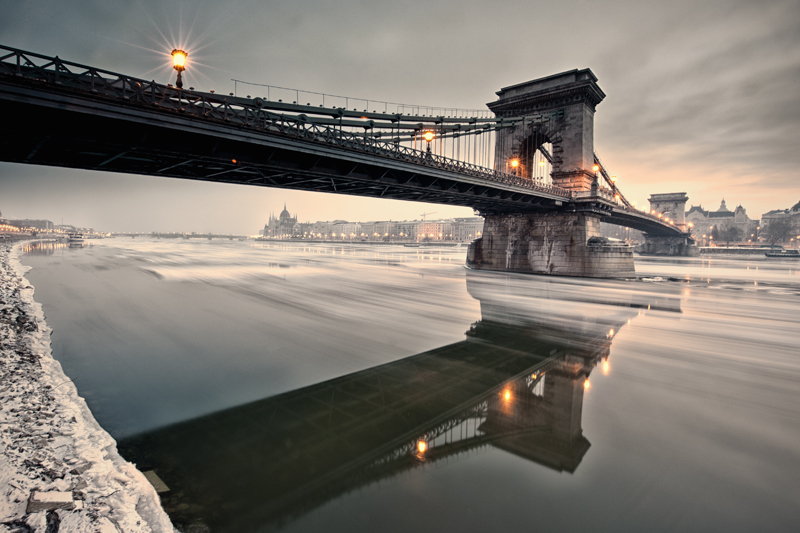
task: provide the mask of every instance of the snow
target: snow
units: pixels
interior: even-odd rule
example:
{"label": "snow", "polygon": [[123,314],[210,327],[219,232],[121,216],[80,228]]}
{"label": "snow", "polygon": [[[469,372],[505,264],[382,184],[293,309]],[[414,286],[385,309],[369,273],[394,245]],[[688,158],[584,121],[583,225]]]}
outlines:
{"label": "snow", "polygon": [[[34,289],[23,276],[27,270],[18,262],[22,244],[1,243],[0,248],[0,448],[0,532],[56,530],[63,533],[91,531],[137,533],[172,533],[174,529],[160,502],[155,490],[142,473],[118,454],[115,441],[96,421],[71,381],[51,354],[50,333],[41,306],[34,301]],[[26,513],[27,501],[35,490],[43,498],[67,491],[75,501],[75,508]]]}

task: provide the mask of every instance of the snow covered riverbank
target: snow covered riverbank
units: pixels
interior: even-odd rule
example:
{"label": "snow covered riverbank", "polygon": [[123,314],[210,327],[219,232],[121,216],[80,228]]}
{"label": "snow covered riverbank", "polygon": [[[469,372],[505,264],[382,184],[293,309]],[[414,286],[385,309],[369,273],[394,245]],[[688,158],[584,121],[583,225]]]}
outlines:
{"label": "snow covered riverbank", "polygon": [[171,533],[173,528],[161,505],[155,490],[140,471],[117,454],[116,442],[96,421],[71,381],[51,354],[49,332],[41,306],[34,301],[33,289],[24,277],[25,269],[19,262],[20,245],[0,243],[0,441],[3,445],[0,460],[0,532],[66,533],[70,532],[133,533]]}

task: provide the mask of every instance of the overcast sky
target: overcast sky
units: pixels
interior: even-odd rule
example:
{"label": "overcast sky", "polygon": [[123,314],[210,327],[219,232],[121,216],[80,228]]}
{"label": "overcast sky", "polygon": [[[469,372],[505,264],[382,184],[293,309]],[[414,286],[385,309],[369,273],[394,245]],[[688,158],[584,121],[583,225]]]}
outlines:
{"label": "overcast sky", "polygon": [[[574,68],[591,68],[608,98],[596,108],[595,147],[629,199],[644,207],[650,193],[686,191],[692,203],[716,209],[724,196],[730,208],[742,203],[752,219],[771,209],[786,208],[800,200],[800,1],[741,1],[625,0],[601,2],[562,0],[556,2],[461,0],[263,1],[41,1],[3,0],[0,44],[167,83],[175,81],[167,59],[172,47],[184,47],[190,53],[185,82],[202,90],[233,91],[231,78],[349,96],[436,106],[483,108],[499,88]],[[9,218],[42,218],[110,231],[207,231],[257,233],[272,211],[279,212],[284,204],[303,221],[343,218],[358,220],[418,218],[420,213],[435,211],[438,217],[472,215],[464,208],[106,173],[0,163],[0,211]]]}

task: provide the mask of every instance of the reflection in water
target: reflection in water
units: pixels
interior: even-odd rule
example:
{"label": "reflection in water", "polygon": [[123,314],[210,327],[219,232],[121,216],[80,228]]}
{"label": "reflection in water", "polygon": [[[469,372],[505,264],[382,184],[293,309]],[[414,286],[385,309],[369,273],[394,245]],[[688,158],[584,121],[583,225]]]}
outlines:
{"label": "reflection in water", "polygon": [[[471,327],[463,341],[383,365],[129,438],[119,442],[120,451],[143,470],[154,469],[173,492],[163,500],[175,523],[203,522],[214,531],[249,531],[279,526],[344,493],[415,467],[486,446],[493,446],[558,471],[575,472],[590,446],[581,427],[582,404],[593,368],[602,361],[605,372],[613,336],[643,309],[654,307],[680,312],[678,299],[627,294],[605,300],[594,316],[586,316],[589,300],[573,299],[584,314],[578,321],[565,301],[559,301],[563,314],[544,304],[540,310],[514,304],[520,294],[504,294],[496,288],[497,275],[469,274],[466,285],[471,295],[480,301],[482,319]],[[559,286],[536,284],[535,289],[538,303],[561,297]]]}
{"label": "reflection in water", "polygon": [[27,255],[51,255],[60,250],[64,250],[70,248],[80,248],[84,247],[84,243],[73,243],[50,241],[35,241],[31,242],[27,242],[21,246],[21,253]]}

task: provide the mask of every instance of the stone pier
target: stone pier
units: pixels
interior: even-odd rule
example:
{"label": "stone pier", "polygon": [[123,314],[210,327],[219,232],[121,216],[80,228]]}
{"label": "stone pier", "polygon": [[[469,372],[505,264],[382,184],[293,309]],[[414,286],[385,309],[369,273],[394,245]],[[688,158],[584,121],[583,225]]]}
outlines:
{"label": "stone pier", "polygon": [[628,245],[608,240],[600,235],[600,216],[587,213],[551,213],[545,214],[486,215],[482,237],[470,244],[467,256],[467,267],[477,269],[565,276],[603,278],[635,278],[633,251]]}
{"label": "stone pier", "polygon": [[694,244],[689,235],[675,236],[654,236],[645,234],[645,243],[639,246],[636,251],[642,254],[647,255],[682,256],[695,256],[699,255],[699,250]]}

